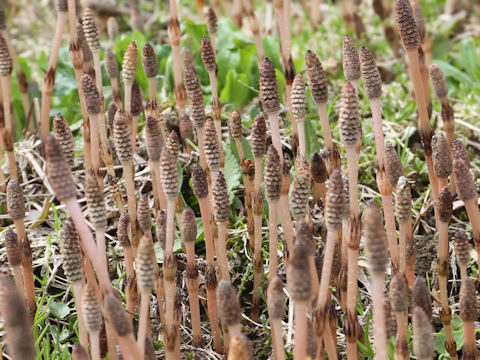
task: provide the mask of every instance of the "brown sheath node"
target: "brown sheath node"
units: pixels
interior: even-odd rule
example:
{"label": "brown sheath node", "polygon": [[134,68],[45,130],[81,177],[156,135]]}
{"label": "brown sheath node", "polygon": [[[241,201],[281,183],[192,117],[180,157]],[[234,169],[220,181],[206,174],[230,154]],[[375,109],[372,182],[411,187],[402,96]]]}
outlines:
{"label": "brown sheath node", "polygon": [[373,55],[366,47],[362,46],[360,53],[361,69],[362,77],[364,85],[365,92],[368,98],[372,99],[376,98],[380,98],[382,91],[382,80]]}
{"label": "brown sheath node", "polygon": [[347,312],[344,318],[344,332],[347,339],[347,341],[351,342],[356,341],[357,338],[360,330],[356,312],[350,311],[352,310],[347,310]]}
{"label": "brown sheath node", "polygon": [[7,205],[7,209],[9,217],[14,220],[19,219],[23,219],[25,216],[25,200],[20,185],[17,180],[12,178],[8,181],[6,190],[7,194],[6,198]]}
{"label": "brown sheath node", "polygon": [[361,226],[360,219],[356,216],[353,214],[349,217],[347,229],[348,248],[355,250],[358,250],[360,244],[361,234]]}
{"label": "brown sheath node", "polygon": [[165,254],[164,256],[163,273],[164,277],[164,281],[170,281],[174,282],[177,270],[177,262],[175,256],[172,254]]}
{"label": "brown sheath node", "polygon": [[60,146],[67,161],[71,166],[74,164],[75,152],[75,145],[71,130],[66,120],[61,113],[57,113],[53,120],[53,126],[54,134]]}
{"label": "brown sheath node", "polygon": [[285,80],[287,85],[292,85],[294,80],[295,74],[296,74],[292,56],[290,54],[290,56],[285,67]]}
{"label": "brown sheath node", "polygon": [[417,26],[415,22],[410,4],[407,0],[396,0],[394,6],[394,14],[399,34],[405,49],[411,49],[419,47],[419,38]]}
{"label": "brown sheath node", "polygon": [[443,277],[448,277],[449,268],[449,264],[447,259],[446,258],[442,259],[443,260],[437,258],[437,268],[438,276]]}
{"label": "brown sheath node", "polygon": [[100,50],[100,36],[93,11],[89,7],[84,10],[82,21],[84,35],[87,43],[91,50],[92,51]]}
{"label": "brown sheath node", "polygon": [[442,134],[437,134],[432,137],[432,155],[433,165],[434,171],[437,177],[442,178],[448,178],[452,172],[452,158],[449,146],[446,137]]}
{"label": "brown sheath node", "polygon": [[328,85],[326,75],[321,63],[317,55],[312,51],[308,50],[305,57],[305,63],[307,75],[308,83],[312,97],[316,103],[326,103],[328,99]]}
{"label": "brown sheath node", "polygon": [[260,97],[263,109],[264,112],[268,114],[276,112],[280,110],[280,106],[278,84],[273,63],[269,59],[268,57],[264,57],[263,63],[260,74],[260,79],[259,83],[260,91]]}
{"label": "brown sheath node", "polygon": [[217,281],[215,267],[212,265],[207,265],[207,267],[205,273],[205,284],[207,289],[216,289],[217,285]]}
{"label": "brown sheath node", "polygon": [[361,66],[358,52],[354,42],[350,36],[346,35],[343,41],[343,69],[346,82],[347,81],[351,81],[358,80],[361,75]]}
{"label": "brown sheath node", "polygon": [[145,74],[147,78],[155,78],[158,74],[158,60],[155,51],[153,47],[150,43],[146,42],[143,48],[142,55],[142,59],[143,69]]}
{"label": "brown sheath node", "polygon": [[61,149],[53,135],[48,135],[45,142],[45,150],[47,162],[46,170],[50,184],[58,200],[62,201],[76,196],[76,187],[71,174],[70,169]]}
{"label": "brown sheath node", "polygon": [[325,329],[325,327],[328,315],[328,305],[326,305],[322,307],[315,307],[315,308],[312,315],[313,321],[314,329],[318,337],[322,336]]}

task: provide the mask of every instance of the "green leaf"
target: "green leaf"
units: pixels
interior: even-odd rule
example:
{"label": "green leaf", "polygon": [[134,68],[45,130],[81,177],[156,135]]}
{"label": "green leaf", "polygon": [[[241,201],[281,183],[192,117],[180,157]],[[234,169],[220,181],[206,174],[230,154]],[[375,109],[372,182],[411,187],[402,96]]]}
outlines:
{"label": "green leaf", "polygon": [[307,160],[311,158],[311,155],[315,152],[319,152],[320,150],[320,144],[318,140],[318,137],[312,125],[311,121],[308,117],[304,119],[305,137],[305,152],[306,158]]}
{"label": "green leaf", "polygon": [[463,40],[461,44],[461,54],[462,64],[466,70],[469,75],[477,80],[480,80],[480,74],[478,70],[479,58],[476,52],[476,46],[473,39],[470,37]]}
{"label": "green leaf", "polygon": [[65,318],[66,316],[70,314],[71,309],[66,304],[59,302],[51,302],[49,305],[49,311],[58,318],[61,319]]}

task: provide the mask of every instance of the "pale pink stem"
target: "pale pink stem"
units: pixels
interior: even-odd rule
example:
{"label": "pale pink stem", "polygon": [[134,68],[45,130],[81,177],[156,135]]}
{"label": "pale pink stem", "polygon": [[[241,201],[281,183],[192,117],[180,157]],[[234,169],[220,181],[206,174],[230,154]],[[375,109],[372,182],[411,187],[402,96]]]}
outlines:
{"label": "pale pink stem", "polygon": [[294,360],[302,360],[306,358],[307,332],[307,327],[308,323],[307,316],[307,309],[308,305],[307,302],[301,301],[295,302],[295,335],[294,342],[295,340],[294,355]]}

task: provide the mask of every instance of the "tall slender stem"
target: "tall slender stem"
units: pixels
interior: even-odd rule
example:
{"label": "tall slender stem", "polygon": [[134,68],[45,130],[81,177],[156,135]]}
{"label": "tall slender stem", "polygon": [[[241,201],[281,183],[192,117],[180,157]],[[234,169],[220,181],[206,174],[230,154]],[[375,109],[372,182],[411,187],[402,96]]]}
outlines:
{"label": "tall slender stem", "polygon": [[271,278],[277,274],[278,262],[278,228],[277,224],[278,214],[278,200],[273,200],[268,202],[269,208],[269,277]]}
{"label": "tall slender stem", "polygon": [[[25,295],[28,307],[31,314],[34,315],[36,308],[34,278],[32,264],[31,251],[28,260],[24,256],[22,260],[22,264],[23,282],[21,276],[18,280],[22,282],[22,286],[25,290]],[[25,224],[23,217],[18,219],[14,219],[14,222],[20,247],[22,249],[26,248],[24,247],[30,248],[29,240],[26,234]],[[25,242],[27,244],[25,247]]]}
{"label": "tall slender stem", "polygon": [[155,100],[156,102],[156,78],[154,77],[150,78],[148,78],[149,96],[150,100],[153,101]]}
{"label": "tall slender stem", "polygon": [[[99,332],[98,331],[90,333],[91,353],[92,360],[99,360],[101,359],[100,346]],[[84,348],[86,347],[82,345]]]}
{"label": "tall slender stem", "polygon": [[131,231],[132,236],[131,241],[134,248],[136,248],[136,202],[135,192],[134,171],[133,160],[123,162],[123,176],[125,183],[127,194],[127,203],[128,213],[130,217]]}
{"label": "tall slender stem", "polygon": [[137,340],[137,344],[139,348],[141,359],[143,359],[145,354],[145,341],[147,329],[149,313],[150,309],[149,307],[150,293],[145,291],[141,293],[141,299],[138,330]]}
{"label": "tall slender stem", "polygon": [[307,316],[307,309],[308,305],[307,302],[301,301],[297,301],[295,304],[295,338],[294,359],[302,360],[306,358],[307,332],[307,327],[308,323]]}
{"label": "tall slender stem", "polygon": [[13,149],[13,145],[15,141],[14,122],[13,115],[11,111],[11,75],[1,76],[1,83],[3,98],[3,108],[5,123],[5,130],[7,138],[10,142],[10,144],[5,144],[5,148],[6,147],[9,166],[10,171],[10,175],[13,179],[18,180],[17,172],[17,168]]}
{"label": "tall slender stem", "polygon": [[387,350],[387,343],[385,323],[385,313],[383,303],[383,278],[372,273],[372,294],[373,316],[373,322],[374,328],[373,330],[375,342],[375,348],[376,350],[375,359],[388,359]]}
{"label": "tall slender stem", "polygon": [[327,108],[327,104],[326,102],[324,103],[317,103],[317,108],[322,128],[325,145],[328,150],[333,151],[333,140],[329,123]]}
{"label": "tall slender stem", "polygon": [[219,266],[221,274],[221,278],[226,280],[231,281],[230,277],[226,247],[227,233],[227,222],[221,222],[217,223],[218,231],[218,240],[216,249]]}
{"label": "tall slender stem", "polygon": [[[72,284],[73,291],[76,305],[77,313],[78,328],[79,332],[80,343],[86,350],[88,347],[88,334],[83,314],[81,298],[82,290],[82,283],[79,281]],[[93,356],[94,344],[92,341],[92,354]]]}

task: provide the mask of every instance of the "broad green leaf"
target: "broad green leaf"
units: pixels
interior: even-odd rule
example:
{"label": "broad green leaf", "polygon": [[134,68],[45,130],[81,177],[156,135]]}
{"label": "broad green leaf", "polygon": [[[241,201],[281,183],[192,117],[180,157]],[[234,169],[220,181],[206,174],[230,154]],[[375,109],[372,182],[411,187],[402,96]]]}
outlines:
{"label": "broad green leaf", "polygon": [[461,44],[461,54],[462,64],[465,69],[470,76],[478,81],[480,78],[480,74],[478,70],[478,65],[480,61],[476,52],[476,46],[473,39],[470,37],[463,40]]}
{"label": "broad green leaf", "polygon": [[66,316],[70,314],[71,309],[66,304],[59,302],[51,302],[48,307],[49,307],[49,311],[58,318],[61,319],[65,318]]}

